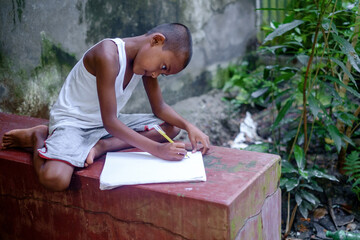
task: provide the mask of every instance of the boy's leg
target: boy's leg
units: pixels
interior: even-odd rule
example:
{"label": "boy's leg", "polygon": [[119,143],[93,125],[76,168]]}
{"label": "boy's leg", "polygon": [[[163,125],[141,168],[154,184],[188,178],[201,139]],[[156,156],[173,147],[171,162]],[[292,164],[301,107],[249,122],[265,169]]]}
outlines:
{"label": "boy's leg", "polygon": [[[54,191],[62,191],[67,189],[70,183],[72,175],[73,175],[74,167],[68,164],[63,162],[50,160],[46,160],[43,164],[38,171],[39,180],[42,185],[48,189]],[[34,153],[34,156],[43,161],[45,161],[44,160]]]}
{"label": "boy's leg", "polygon": [[9,131],[5,133],[2,139],[2,149],[15,148],[17,147],[22,148],[32,148],[37,138],[42,138],[42,136],[47,137],[47,135],[48,127],[44,125],[39,125],[34,127],[25,129],[16,129]]}
{"label": "boy's leg", "polygon": [[[100,139],[90,151],[87,157],[85,164],[85,166],[87,166],[93,163],[94,159],[95,159],[105,153],[111,151],[116,151],[132,147],[132,146],[125,142],[119,139],[114,137],[104,139]],[[163,142],[168,141],[154,129],[151,129],[153,130],[137,132],[155,141],[159,142]],[[165,123],[161,125],[161,127],[171,139],[175,137],[179,134],[180,130],[180,129],[171,125],[167,123]]]}
{"label": "boy's leg", "polygon": [[35,171],[38,177],[41,184],[50,190],[57,191],[65,190],[68,186],[70,182],[74,167],[71,166],[62,162],[47,160],[39,157],[37,149],[44,147],[44,142],[48,135],[48,127],[44,125],[40,125],[35,127],[26,129],[20,129],[12,130],[4,134],[2,147],[5,149],[15,147],[23,147],[21,148],[30,147],[33,149],[33,163]]}

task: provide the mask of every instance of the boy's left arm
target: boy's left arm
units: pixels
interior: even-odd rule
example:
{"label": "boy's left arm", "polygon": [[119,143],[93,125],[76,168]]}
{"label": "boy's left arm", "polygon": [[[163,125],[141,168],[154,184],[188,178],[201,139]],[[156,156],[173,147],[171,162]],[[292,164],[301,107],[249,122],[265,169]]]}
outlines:
{"label": "boy's left arm", "polygon": [[197,143],[201,143],[203,145],[202,154],[205,154],[209,150],[210,144],[209,137],[205,134],[199,129],[195,126],[186,120],[177,113],[168,105],[164,101],[162,95],[161,90],[158,83],[158,80],[151,77],[147,77],[143,76],[143,83],[153,112],[155,116],[168,123],[174,126],[178,127],[187,131],[190,141],[192,145],[193,152],[197,150]]}

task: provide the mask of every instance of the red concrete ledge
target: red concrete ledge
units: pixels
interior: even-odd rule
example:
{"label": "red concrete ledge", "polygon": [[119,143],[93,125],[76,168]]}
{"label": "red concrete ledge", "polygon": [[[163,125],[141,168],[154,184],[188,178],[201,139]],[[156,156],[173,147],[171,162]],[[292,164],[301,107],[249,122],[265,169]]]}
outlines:
{"label": "red concrete ledge", "polygon": [[[143,239],[280,239],[280,206],[280,191],[278,187],[280,175],[280,157],[276,155],[236,150],[212,146],[210,153],[204,157],[207,177],[207,182],[193,183],[157,184],[126,186],[111,190],[99,191],[99,178],[104,162],[103,157],[88,168],[76,170],[68,190],[63,192],[49,192],[39,184],[31,164],[31,153],[21,149],[0,150],[0,239]],[[40,124],[47,124],[46,120],[0,113],[0,137],[6,131],[17,128],[25,128]]]}

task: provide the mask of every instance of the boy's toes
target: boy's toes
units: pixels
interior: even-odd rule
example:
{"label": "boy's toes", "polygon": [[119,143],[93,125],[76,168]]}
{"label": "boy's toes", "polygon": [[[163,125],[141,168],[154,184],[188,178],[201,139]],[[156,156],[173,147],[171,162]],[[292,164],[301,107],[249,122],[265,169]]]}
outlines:
{"label": "boy's toes", "polygon": [[4,141],[4,139],[1,145],[2,149],[6,149],[10,147],[9,145],[11,144],[7,141]]}
{"label": "boy's toes", "polygon": [[91,149],[86,159],[85,163],[85,167],[89,166],[89,165],[93,164],[94,159],[95,157],[95,153],[94,149]]}
{"label": "boy's toes", "polygon": [[90,159],[88,158],[85,163],[88,167],[90,165],[93,164],[93,159]]}

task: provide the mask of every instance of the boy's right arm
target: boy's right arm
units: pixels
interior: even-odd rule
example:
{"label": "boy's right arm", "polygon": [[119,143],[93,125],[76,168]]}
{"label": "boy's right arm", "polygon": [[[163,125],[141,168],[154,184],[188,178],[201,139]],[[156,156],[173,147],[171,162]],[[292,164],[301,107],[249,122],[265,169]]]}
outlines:
{"label": "boy's right arm", "polygon": [[141,135],[128,127],[117,119],[117,106],[115,90],[115,80],[119,70],[119,65],[117,53],[116,46],[112,42],[104,41],[100,46],[100,44],[91,49],[88,56],[92,59],[88,62],[93,63],[93,67],[96,77],[99,102],[102,120],[105,128],[110,134],[124,141],[133,146],[166,160],[181,160],[186,153],[185,146],[183,143],[159,143]]}

